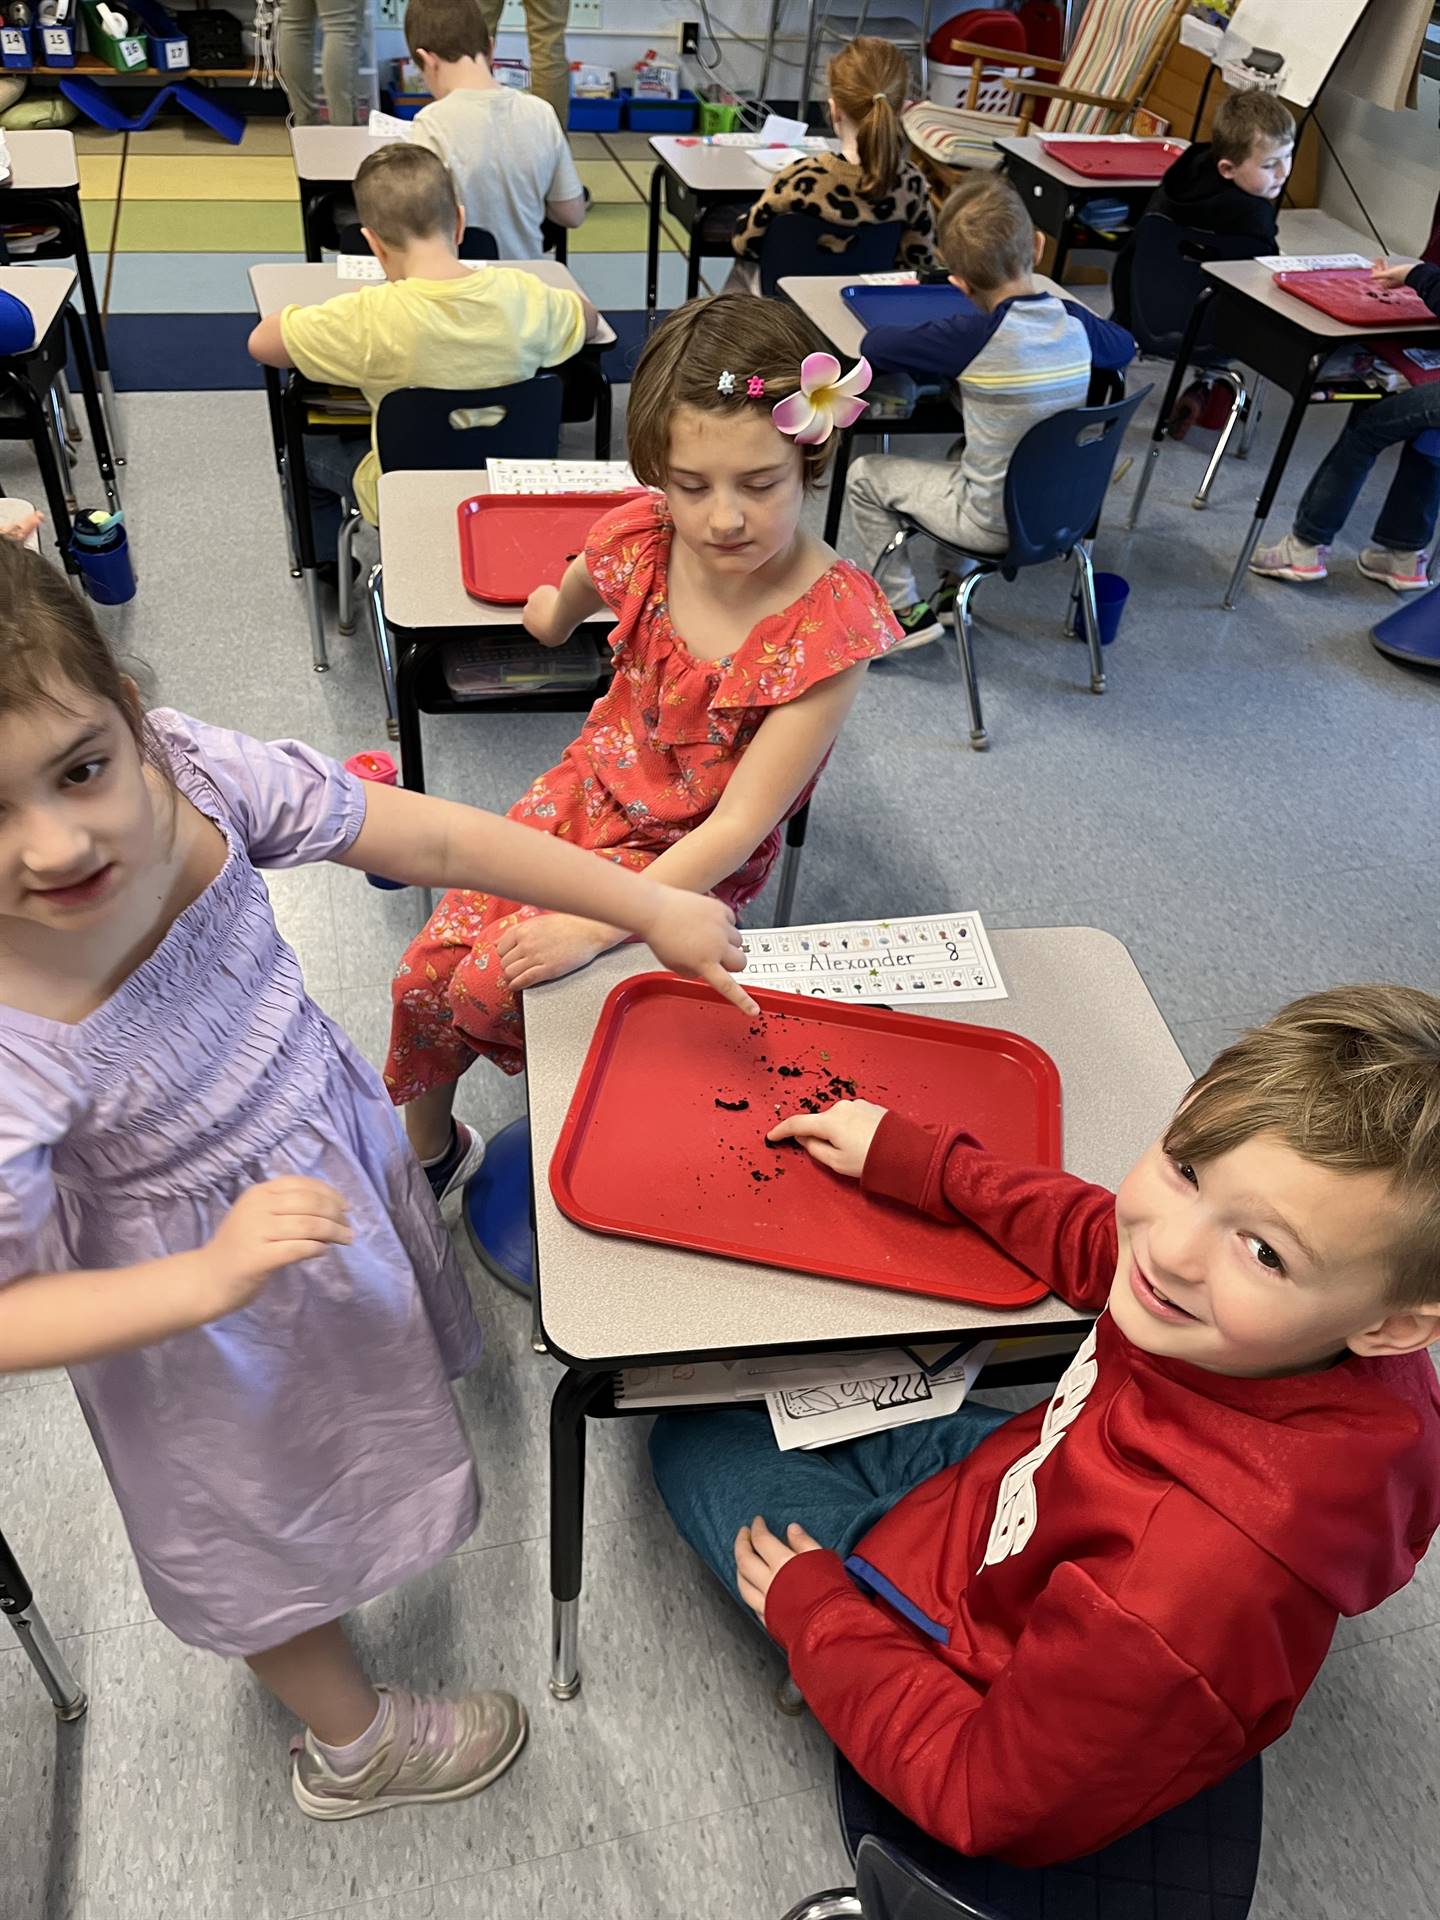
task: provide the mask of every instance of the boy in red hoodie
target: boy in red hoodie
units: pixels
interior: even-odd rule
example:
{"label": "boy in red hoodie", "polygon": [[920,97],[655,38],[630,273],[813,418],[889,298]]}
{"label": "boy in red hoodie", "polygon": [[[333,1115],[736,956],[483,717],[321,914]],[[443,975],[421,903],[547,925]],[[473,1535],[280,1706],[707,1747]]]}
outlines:
{"label": "boy in red hoodie", "polygon": [[764,1412],[742,1409],[661,1416],[651,1442],[657,1483],[682,1533],[771,1631],[818,1720],[863,1776],[908,1818],[957,1851],[1035,1866],[1088,1854],[1215,1783],[1282,1734],[1325,1657],[1338,1617],[1367,1611],[1408,1582],[1440,1519],[1440,1391],[1426,1346],[1440,1334],[1440,1000],[1414,989],[1369,985],[1303,998],[1220,1054],[1115,1195],[1068,1175],[998,1161],[958,1127],[943,1134],[861,1101],[786,1120],[775,1131],[877,1198],[975,1224],[1067,1302],[1101,1314],[1047,1405],[1014,1417],[972,1403],[955,1415],[811,1454],[777,1452]]}

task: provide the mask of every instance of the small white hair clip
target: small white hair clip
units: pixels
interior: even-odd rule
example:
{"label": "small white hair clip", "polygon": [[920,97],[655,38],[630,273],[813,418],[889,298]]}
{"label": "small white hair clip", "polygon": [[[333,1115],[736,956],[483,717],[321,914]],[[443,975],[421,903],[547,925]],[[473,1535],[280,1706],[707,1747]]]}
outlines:
{"label": "small white hair clip", "polygon": [[872,381],[872,369],[863,355],[849,372],[842,377],[839,362],[831,353],[818,352],[807,355],[802,364],[800,391],[781,400],[771,410],[775,427],[805,446],[825,444],[834,429],[851,426],[865,410],[868,403],[860,398]]}
{"label": "small white hair clip", "polygon": [[736,376],[730,370],[725,370],[720,373],[716,383],[716,390],[718,394],[727,397],[733,395],[736,390]]}

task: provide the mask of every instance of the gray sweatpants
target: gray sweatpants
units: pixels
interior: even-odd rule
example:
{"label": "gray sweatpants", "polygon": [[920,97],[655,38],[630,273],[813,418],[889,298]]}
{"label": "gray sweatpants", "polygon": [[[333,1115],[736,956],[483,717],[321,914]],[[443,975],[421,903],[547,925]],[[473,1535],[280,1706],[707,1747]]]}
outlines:
{"label": "gray sweatpants", "polygon": [[[967,488],[959,463],[870,454],[852,463],[845,492],[858,538],[857,563],[873,570],[883,548],[904,523],[913,523],[940,542],[982,552],[1004,552],[1007,540],[990,535],[966,513]],[[909,557],[908,547],[886,564],[889,598],[897,607],[909,606],[921,597]]]}

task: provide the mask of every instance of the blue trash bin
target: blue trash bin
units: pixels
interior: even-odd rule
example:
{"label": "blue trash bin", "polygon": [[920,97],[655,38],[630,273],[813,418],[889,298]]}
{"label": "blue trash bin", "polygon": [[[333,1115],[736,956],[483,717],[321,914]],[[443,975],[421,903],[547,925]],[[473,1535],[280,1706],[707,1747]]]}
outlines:
{"label": "blue trash bin", "polygon": [[1110,645],[1116,638],[1130,590],[1129,582],[1115,573],[1096,572],[1094,576],[1095,598],[1100,644]]}

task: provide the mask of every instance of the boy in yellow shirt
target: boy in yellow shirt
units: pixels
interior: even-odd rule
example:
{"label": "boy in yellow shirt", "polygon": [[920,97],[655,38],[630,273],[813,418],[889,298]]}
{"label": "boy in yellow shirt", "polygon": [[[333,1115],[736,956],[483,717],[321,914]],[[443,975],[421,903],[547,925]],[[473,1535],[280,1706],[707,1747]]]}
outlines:
{"label": "boy in yellow shirt", "polygon": [[[449,173],[431,152],[406,144],[384,145],[364,161],[355,178],[355,198],[365,236],[385,275],[385,284],[366,284],[315,307],[289,306],[259,322],[248,340],[250,354],[264,365],[296,369],[310,381],[360,388],[373,411],[385,394],[402,387],[473,389],[508,385],[571,359],[599,328],[599,314],[581,293],[550,287],[530,273],[500,266],[471,267],[457,258],[462,219]],[[318,560],[333,568],[344,493],[351,493],[365,519],[376,523],[379,466],[371,435],[314,436],[306,442],[306,464]]]}

